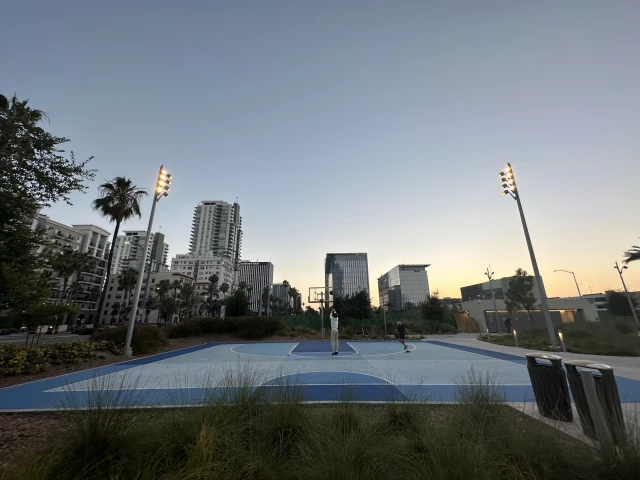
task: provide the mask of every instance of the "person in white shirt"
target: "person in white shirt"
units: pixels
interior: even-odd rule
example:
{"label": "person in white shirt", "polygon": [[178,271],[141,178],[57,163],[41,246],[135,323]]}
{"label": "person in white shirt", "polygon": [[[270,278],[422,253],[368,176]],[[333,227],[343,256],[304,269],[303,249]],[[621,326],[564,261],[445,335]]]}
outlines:
{"label": "person in white shirt", "polygon": [[331,341],[332,355],[338,355],[339,346],[338,337],[338,316],[335,308],[332,308],[330,315],[331,325]]}

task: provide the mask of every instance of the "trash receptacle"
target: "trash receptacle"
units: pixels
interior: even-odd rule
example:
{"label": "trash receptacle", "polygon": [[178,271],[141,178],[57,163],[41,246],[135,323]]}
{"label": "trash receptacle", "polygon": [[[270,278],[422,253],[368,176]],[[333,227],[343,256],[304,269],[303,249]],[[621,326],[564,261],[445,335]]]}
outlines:
{"label": "trash receptacle", "polygon": [[601,441],[612,441],[619,446],[626,437],[624,419],[618,390],[612,367],[607,365],[584,360],[570,360],[565,362],[569,383],[583,431],[589,437]]}
{"label": "trash receptacle", "polygon": [[527,367],[534,393],[539,412],[543,416],[557,420],[569,422],[573,420],[573,415],[572,411],[566,374],[562,364],[562,358],[556,355],[541,353],[524,354],[527,359]]}

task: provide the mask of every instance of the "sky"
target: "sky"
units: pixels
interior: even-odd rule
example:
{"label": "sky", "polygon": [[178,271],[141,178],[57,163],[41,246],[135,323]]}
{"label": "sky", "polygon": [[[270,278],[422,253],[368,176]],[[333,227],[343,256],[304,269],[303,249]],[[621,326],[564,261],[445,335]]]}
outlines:
{"label": "sky", "polygon": [[[584,294],[622,286],[614,265],[630,246],[640,244],[639,196],[640,160],[640,28],[640,3],[636,0],[494,1],[268,0],[113,2],[7,0],[3,5],[3,61],[0,67],[0,92],[26,99],[49,115],[48,131],[72,139],[66,147],[82,159],[92,156],[97,175],[85,194],[72,195],[73,206],[58,203],[44,213],[67,225],[92,223],[113,231],[113,226],[89,207],[101,183],[116,176],[128,176],[138,185],[152,190],[160,164],[174,176],[170,197],[159,202],[153,229],[165,233],[171,255],[187,253],[193,208],[202,200],[239,201],[243,218],[243,259],[273,262],[276,282],[286,279],[306,295],[309,287],[324,285],[324,259],[327,252],[367,252],[373,303],[377,304],[377,277],[399,264],[427,263],[431,290],[459,298],[461,286],[482,282],[489,263],[497,278],[512,275],[516,268],[532,269],[515,201],[502,195],[498,175],[508,161],[512,164],[544,283],[549,297],[577,295],[571,274],[552,272],[557,269],[574,270]],[[123,224],[123,230],[146,230],[151,202],[143,203],[143,217]],[[629,289],[640,290],[639,261],[624,272]]]}

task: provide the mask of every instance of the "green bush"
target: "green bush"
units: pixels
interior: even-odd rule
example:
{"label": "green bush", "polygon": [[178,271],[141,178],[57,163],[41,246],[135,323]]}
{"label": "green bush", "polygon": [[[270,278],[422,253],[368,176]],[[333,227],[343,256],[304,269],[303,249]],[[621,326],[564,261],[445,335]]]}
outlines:
{"label": "green bush", "polygon": [[442,323],[438,325],[438,332],[444,334],[457,333],[457,329],[450,325],[445,323]]}
{"label": "green bush", "polygon": [[14,328],[2,328],[4,329],[0,329],[0,335],[7,335],[11,334],[18,333],[18,329]]}
{"label": "green bush", "polygon": [[66,343],[61,343],[31,347],[26,347],[22,345],[12,344],[0,345],[0,374],[4,375],[25,374],[31,374],[46,370],[49,364],[72,364],[95,356],[95,351],[110,351],[114,353],[122,353],[122,348],[110,341],[75,341]]}
{"label": "green bush", "polygon": [[[143,354],[152,353],[162,347],[168,345],[167,336],[162,328],[140,325],[134,327],[131,345],[134,354]],[[124,325],[120,327],[99,332],[96,337],[97,340],[105,340],[110,341],[117,345],[124,345],[126,340],[127,326]]]}
{"label": "green bush", "polygon": [[225,334],[234,335],[240,338],[249,339],[261,339],[271,336],[286,328],[280,319],[272,317],[230,317],[223,320],[215,318],[203,318],[188,320],[184,322],[166,327],[166,334],[168,338],[174,338],[185,337],[209,334]]}

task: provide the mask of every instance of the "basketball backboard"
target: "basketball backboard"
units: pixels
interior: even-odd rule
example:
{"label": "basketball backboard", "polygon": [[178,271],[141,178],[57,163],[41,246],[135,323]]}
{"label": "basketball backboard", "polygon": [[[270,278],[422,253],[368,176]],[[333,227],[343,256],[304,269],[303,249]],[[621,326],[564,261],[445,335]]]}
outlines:
{"label": "basketball backboard", "polygon": [[319,304],[332,303],[333,301],[333,291],[323,286],[321,287],[309,287],[308,303],[321,303]]}

